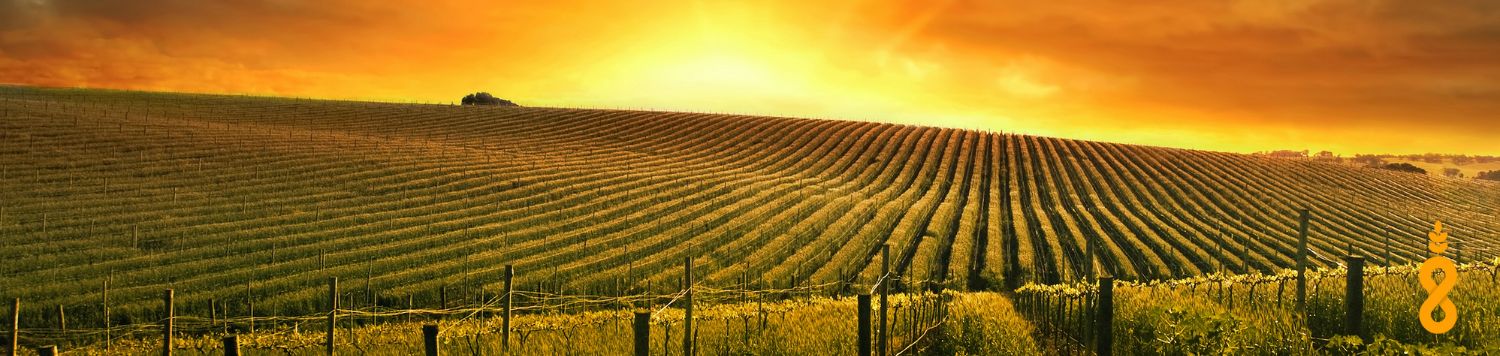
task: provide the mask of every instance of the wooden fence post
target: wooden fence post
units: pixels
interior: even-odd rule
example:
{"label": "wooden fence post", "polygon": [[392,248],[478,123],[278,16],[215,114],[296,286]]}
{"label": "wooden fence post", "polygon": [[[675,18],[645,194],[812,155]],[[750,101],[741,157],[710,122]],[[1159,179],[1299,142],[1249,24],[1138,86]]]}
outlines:
{"label": "wooden fence post", "polygon": [[692,298],[693,290],[692,259],[691,256],[684,257],[684,278],[683,282],[684,298],[683,344],[683,356],[690,356],[695,355],[693,341],[694,337],[692,321],[693,321],[693,302]]}
{"label": "wooden fence post", "polygon": [[[356,296],[352,291],[347,294],[348,299],[346,304],[342,304],[343,307],[348,308],[352,310],[357,310],[357,305]],[[346,327],[346,332],[352,332],[354,327],[356,326],[357,317],[348,317],[350,318],[345,318],[347,322]]]}
{"label": "wooden fence post", "polygon": [[336,318],[338,306],[338,277],[329,277],[329,312],[327,320],[327,329],[325,342],[326,344],[326,354],[332,356],[335,352],[334,342],[336,325]]}
{"label": "wooden fence post", "polygon": [[67,326],[65,314],[65,310],[63,305],[59,304],[57,307],[58,324],[60,331],[65,332],[67,331]]}
{"label": "wooden fence post", "polygon": [[1085,250],[1085,269],[1084,274],[1085,280],[1091,282],[1096,280],[1096,270],[1097,270],[1095,262],[1096,257],[1095,254],[1095,240],[1091,237],[1086,237]]}
{"label": "wooden fence post", "polygon": [[1393,266],[1391,253],[1390,244],[1391,237],[1388,231],[1384,236],[1384,257],[1383,259],[1384,265],[1388,267]]}
{"label": "wooden fence post", "polygon": [[18,348],[19,326],[20,302],[20,298],[15,298],[13,301],[11,324],[10,333],[10,346],[8,352],[8,356],[16,356],[19,352]]}
{"label": "wooden fence post", "polygon": [[253,335],[255,328],[254,320],[255,316],[254,309],[254,304],[251,291],[251,286],[250,281],[246,280],[246,293],[245,297],[247,309],[247,316],[248,332]]}
{"label": "wooden fence post", "polygon": [[1364,336],[1362,325],[1364,304],[1363,277],[1364,258],[1359,256],[1347,256],[1345,259],[1347,267],[1346,283],[1344,331],[1348,335],[1356,335],[1367,342],[1371,341]]}
{"label": "wooden fence post", "polygon": [[1239,251],[1239,255],[1241,262],[1241,271],[1247,274],[1252,273],[1249,267],[1248,243],[1249,239],[1247,235],[1241,234],[1239,243],[1240,247]]}
{"label": "wooden fence post", "polygon": [[502,323],[502,349],[508,351],[509,349],[513,301],[512,292],[512,282],[514,274],[513,265],[507,264],[504,269],[503,281],[504,287]]}
{"label": "wooden fence post", "polygon": [[247,329],[248,333],[253,334],[255,331],[255,321],[254,304],[253,300],[247,299],[247,322],[248,326]]}
{"label": "wooden fence post", "polygon": [[1297,277],[1296,281],[1297,293],[1297,309],[1301,316],[1306,319],[1306,286],[1305,271],[1307,267],[1307,249],[1310,212],[1306,207],[1299,210],[1299,236],[1297,253],[1296,257],[1297,269]]}
{"label": "wooden fence post", "polygon": [[1464,246],[1462,242],[1455,241],[1453,244],[1454,245],[1455,255],[1454,261],[1455,265],[1463,264],[1463,246]]}
{"label": "wooden fence post", "polygon": [[857,295],[857,351],[856,355],[863,356],[871,356],[871,295],[867,292],[863,292]]}
{"label": "wooden fence post", "polygon": [[890,243],[882,244],[881,254],[882,262],[881,275],[877,280],[879,284],[877,287],[880,292],[880,303],[879,307],[880,323],[876,342],[877,355],[883,356],[887,354],[888,344],[888,298],[890,282],[889,275],[890,260],[889,257]]}
{"label": "wooden fence post", "polygon": [[1098,279],[1098,292],[1099,296],[1097,314],[1095,322],[1095,335],[1096,347],[1095,351],[1097,355],[1106,356],[1110,355],[1112,351],[1112,333],[1113,307],[1113,276],[1103,276]]}
{"label": "wooden fence post", "polygon": [[170,356],[172,352],[173,329],[175,316],[174,307],[174,292],[171,288],[164,291],[164,299],[165,317],[163,321],[163,337],[162,354],[165,356]]}
{"label": "wooden fence post", "polygon": [[378,324],[378,301],[378,297],[373,293],[372,280],[372,260],[367,259],[366,268],[367,266],[364,290],[364,294],[367,308],[372,311],[369,321],[372,324]]}
{"label": "wooden fence post", "polygon": [[[1005,250],[1006,269],[1004,273],[1006,289],[1012,291],[1020,287],[1020,265],[1018,253],[1019,249],[1019,237],[1007,233],[1002,228],[1003,242]],[[1009,217],[1004,218],[1009,220]]]}
{"label": "wooden fence post", "polygon": [[439,354],[438,343],[438,325],[432,324],[427,324],[422,326],[422,329],[424,344],[425,355],[430,356],[436,356]]}
{"label": "wooden fence post", "polygon": [[224,349],[224,356],[240,356],[239,347],[238,343],[237,336],[233,335],[230,335],[223,338],[222,341]]}
{"label": "wooden fence post", "polygon": [[112,338],[111,337],[109,311],[108,296],[109,284],[108,286],[109,280],[107,279],[103,281],[101,293],[101,300],[104,331],[104,349],[109,350]]}
{"label": "wooden fence post", "polygon": [[648,311],[641,311],[639,310],[634,313],[634,321],[633,325],[634,337],[634,355],[639,356],[649,356],[649,344],[650,322],[651,313]]}

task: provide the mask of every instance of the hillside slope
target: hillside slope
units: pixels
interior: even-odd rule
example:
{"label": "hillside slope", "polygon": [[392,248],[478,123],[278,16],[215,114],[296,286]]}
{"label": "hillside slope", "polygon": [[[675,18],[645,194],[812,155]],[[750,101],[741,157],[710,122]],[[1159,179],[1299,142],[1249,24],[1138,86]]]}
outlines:
{"label": "hillside slope", "polygon": [[1265,271],[1293,265],[1297,207],[1311,207],[1313,264],[1331,266],[1349,247],[1383,265],[1388,236],[1392,263],[1420,260],[1432,219],[1443,218],[1467,256],[1500,256],[1500,185],[1245,155],[875,123],[683,113],[371,103],[248,97],[0,87],[0,261],[0,285],[10,286],[3,296],[79,308],[68,313],[91,314],[105,279],[111,280],[110,303],[129,308],[152,308],[161,289],[176,288],[184,304],[252,295],[259,309],[295,313],[316,310],[327,276],[343,277],[363,302],[369,295],[436,300],[439,287],[471,300],[496,289],[505,264],[516,264],[518,289],[608,294],[643,288],[675,290],[683,257],[693,257],[700,280],[709,285],[815,283],[843,280],[868,283],[880,268],[879,245],[890,243],[895,268],[911,284],[930,282],[959,288],[991,286],[1004,276],[1006,240],[1018,242],[1021,280],[1051,282],[1077,279],[1086,272],[1086,245],[1096,240],[1101,271],[1127,279],[1185,276],[1214,271]]}

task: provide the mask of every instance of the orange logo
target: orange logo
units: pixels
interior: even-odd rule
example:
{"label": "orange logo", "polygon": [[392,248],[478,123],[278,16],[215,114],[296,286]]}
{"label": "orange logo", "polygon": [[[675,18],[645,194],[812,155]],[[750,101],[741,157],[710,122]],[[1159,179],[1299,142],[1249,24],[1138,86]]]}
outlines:
{"label": "orange logo", "polygon": [[[1453,261],[1440,255],[1446,250],[1448,234],[1442,230],[1441,221],[1436,221],[1433,231],[1428,233],[1429,240],[1428,248],[1434,255],[1419,266],[1418,272],[1420,284],[1428,291],[1429,296],[1422,304],[1419,310],[1419,318],[1424,329],[1435,334],[1442,334],[1447,332],[1455,326],[1458,316],[1456,307],[1452,301],[1448,299],[1448,295],[1457,284],[1459,275]],[[1435,321],[1432,316],[1433,310],[1440,308],[1443,313],[1443,320]],[[1434,281],[1433,274],[1440,271],[1444,274],[1441,282]]]}

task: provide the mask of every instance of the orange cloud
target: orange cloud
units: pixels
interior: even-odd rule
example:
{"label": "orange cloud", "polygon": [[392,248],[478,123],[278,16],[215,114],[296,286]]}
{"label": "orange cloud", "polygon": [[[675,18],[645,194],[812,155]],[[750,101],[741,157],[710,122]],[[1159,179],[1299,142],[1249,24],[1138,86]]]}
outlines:
{"label": "orange cloud", "polygon": [[115,2],[91,0],[0,1],[0,83],[444,102],[479,89],[530,105],[639,108],[861,119],[1010,131],[1121,142],[1234,151],[1299,148],[1391,153],[1440,152],[1500,154],[1500,127],[1493,119],[1500,111],[1500,61],[1500,10],[1492,2],[1472,0],[1439,3],[1337,0],[1124,4],[1094,0],[1035,2],[852,0],[823,2],[613,1],[519,2],[427,1],[420,5],[364,1],[302,1],[272,0]]}

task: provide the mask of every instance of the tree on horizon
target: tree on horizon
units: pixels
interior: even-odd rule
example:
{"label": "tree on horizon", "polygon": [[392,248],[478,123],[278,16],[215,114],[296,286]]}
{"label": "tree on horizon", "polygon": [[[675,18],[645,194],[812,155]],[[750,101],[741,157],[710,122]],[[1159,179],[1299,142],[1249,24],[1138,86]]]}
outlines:
{"label": "tree on horizon", "polygon": [[478,92],[464,96],[461,101],[461,105],[484,105],[507,106],[520,106],[506,99],[497,98],[486,92]]}

